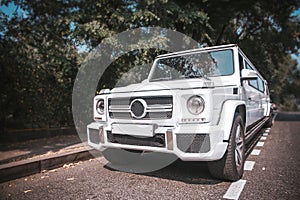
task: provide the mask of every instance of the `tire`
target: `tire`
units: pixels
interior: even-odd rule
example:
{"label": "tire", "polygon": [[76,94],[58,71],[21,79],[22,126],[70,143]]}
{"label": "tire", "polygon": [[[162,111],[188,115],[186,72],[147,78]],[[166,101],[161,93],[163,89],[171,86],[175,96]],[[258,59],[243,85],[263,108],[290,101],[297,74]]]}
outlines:
{"label": "tire", "polygon": [[102,153],[105,159],[112,163],[112,164],[119,165],[128,165],[133,163],[137,161],[142,153],[141,151],[137,151],[121,149],[115,149],[109,148],[102,152]]}
{"label": "tire", "polygon": [[272,117],[270,117],[266,123],[265,122],[264,128],[271,128],[273,125]]}
{"label": "tire", "polygon": [[273,125],[273,113],[269,118],[267,122],[265,123],[264,128],[271,128]]}
{"label": "tire", "polygon": [[242,117],[238,114],[236,114],[234,120],[232,127],[228,146],[226,151],[224,155],[221,159],[216,161],[208,162],[208,167],[210,172],[213,177],[220,179],[232,181],[236,181],[240,179],[244,172],[245,152],[245,148],[244,123]]}

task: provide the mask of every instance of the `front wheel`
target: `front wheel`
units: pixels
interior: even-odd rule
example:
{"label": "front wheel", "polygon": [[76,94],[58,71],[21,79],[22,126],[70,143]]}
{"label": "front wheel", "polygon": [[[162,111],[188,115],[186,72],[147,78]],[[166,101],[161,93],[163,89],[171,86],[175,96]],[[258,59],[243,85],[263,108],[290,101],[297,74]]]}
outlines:
{"label": "front wheel", "polygon": [[245,153],[245,149],[244,124],[242,117],[238,114],[236,114],[235,117],[232,127],[229,142],[226,153],[224,155],[220,160],[214,161],[208,163],[209,170],[212,175],[213,176],[217,178],[222,179],[233,181],[239,180],[242,176],[244,171]]}

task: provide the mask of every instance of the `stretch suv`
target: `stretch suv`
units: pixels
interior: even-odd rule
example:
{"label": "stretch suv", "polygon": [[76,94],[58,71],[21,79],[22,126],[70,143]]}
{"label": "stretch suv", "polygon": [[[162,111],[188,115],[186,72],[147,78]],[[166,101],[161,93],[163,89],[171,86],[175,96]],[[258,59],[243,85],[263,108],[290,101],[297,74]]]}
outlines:
{"label": "stretch suv", "polygon": [[269,127],[273,124],[270,111],[271,106],[267,82],[238,46],[234,44],[230,44],[177,52],[161,55],[156,58],[146,79],[141,82],[111,89],[104,89],[94,97],[94,121],[87,126],[88,144],[101,151],[107,160],[116,165],[124,165],[134,161],[145,152],[156,152],[174,155],[184,161],[208,161],[209,172],[216,178],[234,181],[242,178],[244,166],[246,145],[262,127]]}

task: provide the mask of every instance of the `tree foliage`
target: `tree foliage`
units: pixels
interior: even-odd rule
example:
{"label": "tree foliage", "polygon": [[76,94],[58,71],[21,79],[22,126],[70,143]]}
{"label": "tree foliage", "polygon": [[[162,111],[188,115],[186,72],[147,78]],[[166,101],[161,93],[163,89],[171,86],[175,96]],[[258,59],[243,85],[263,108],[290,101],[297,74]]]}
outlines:
{"label": "tree foliage", "polygon": [[[290,55],[299,53],[300,35],[299,17],[291,15],[295,10],[300,8],[299,1],[295,0],[268,0],[264,1],[252,0],[245,1],[235,0],[192,0],[188,1],[180,0],[57,0],[49,1],[37,0],[33,1],[13,0],[3,0],[1,6],[15,5],[16,11],[8,17],[1,9],[0,16],[0,74],[2,88],[1,93],[1,127],[7,126],[9,121],[18,122],[22,124],[39,124],[39,126],[48,126],[52,124],[64,124],[72,120],[71,107],[71,97],[72,89],[77,70],[84,58],[84,54],[77,51],[84,46],[88,50],[95,48],[103,39],[120,32],[139,27],[156,26],[182,32],[202,44],[213,45],[233,43],[237,43],[256,65],[270,84],[272,99],[284,109],[289,110],[299,109],[299,70],[295,61]],[[105,78],[100,81],[100,86],[113,87],[119,78],[137,64],[149,64],[160,51],[152,49],[141,49],[124,56],[116,61],[106,72]]]}
{"label": "tree foliage", "polygon": [[73,81],[76,74],[78,65],[77,60],[77,51],[69,37],[71,33],[69,16],[70,12],[66,4],[62,2],[44,1],[31,1],[27,2],[21,1],[15,1],[17,9],[22,10],[22,14],[15,13],[11,18],[1,13],[1,27],[3,34],[1,37],[1,74],[4,88],[1,92],[1,123],[12,121],[14,122],[20,122],[22,126],[28,124],[29,127],[33,124],[43,127],[48,125],[63,124],[72,121],[70,104],[71,98]]}

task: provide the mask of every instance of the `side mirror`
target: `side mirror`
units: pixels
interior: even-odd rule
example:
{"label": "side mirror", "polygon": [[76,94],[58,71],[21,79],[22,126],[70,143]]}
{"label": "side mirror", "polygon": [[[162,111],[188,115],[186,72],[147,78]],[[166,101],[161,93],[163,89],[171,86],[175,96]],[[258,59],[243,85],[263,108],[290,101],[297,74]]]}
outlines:
{"label": "side mirror", "polygon": [[249,69],[242,69],[241,74],[241,80],[256,80],[258,77],[257,73],[256,72],[256,71]]}

